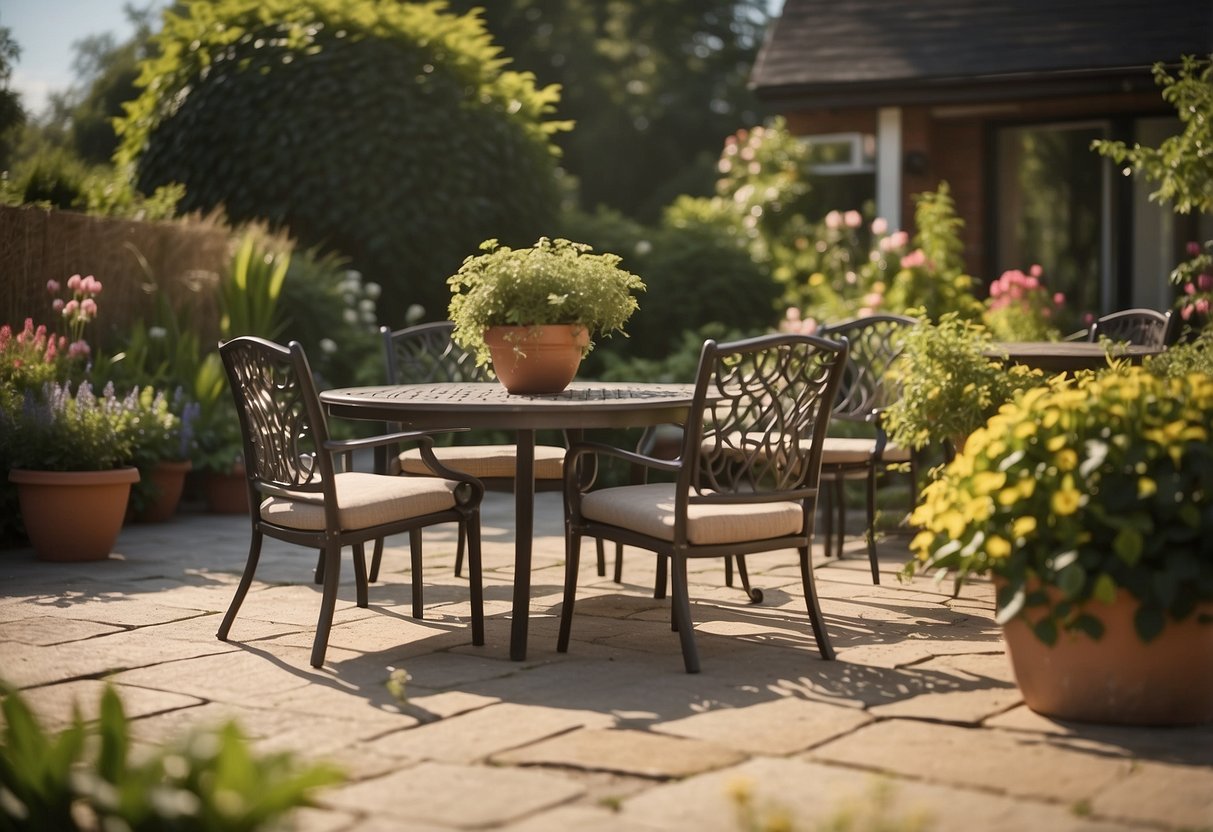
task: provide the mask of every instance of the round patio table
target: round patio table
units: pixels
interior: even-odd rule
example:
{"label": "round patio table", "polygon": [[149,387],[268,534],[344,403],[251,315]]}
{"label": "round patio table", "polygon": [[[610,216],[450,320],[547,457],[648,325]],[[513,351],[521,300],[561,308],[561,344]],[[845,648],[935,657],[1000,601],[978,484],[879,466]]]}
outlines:
{"label": "round patio table", "polygon": [[334,417],[395,422],[412,429],[455,428],[490,428],[514,430],[516,438],[515,505],[516,532],[510,658],[521,661],[526,657],[533,536],[535,430],[560,429],[577,433],[585,429],[641,427],[685,422],[694,394],[694,384],[575,382],[558,395],[511,395],[497,382],[448,382],[334,389],[320,393],[319,398]]}

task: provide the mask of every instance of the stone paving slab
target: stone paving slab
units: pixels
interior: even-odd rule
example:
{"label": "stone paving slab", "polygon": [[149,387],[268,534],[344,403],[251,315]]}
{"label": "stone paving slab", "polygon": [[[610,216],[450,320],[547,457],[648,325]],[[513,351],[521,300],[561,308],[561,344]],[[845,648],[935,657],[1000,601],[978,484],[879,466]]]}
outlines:
{"label": "stone paving slab", "polygon": [[[653,599],[655,558],[627,549],[623,585],[597,574],[586,545],[570,652],[555,652],[564,573],[559,494],[538,494],[529,650],[526,662],[509,661],[513,497],[491,493],[485,502],[487,644],[471,646],[467,580],[453,576],[454,526],[425,532],[425,619],[413,620],[407,535],[390,539],[369,609],[355,607],[349,553],[344,554],[338,608],[325,667],[308,664],[321,591],[312,581],[315,553],[268,541],[257,576],[227,644],[214,637],[245,563],[248,518],[185,514],[168,524],[124,528],[113,557],[98,564],[44,564],[26,550],[0,552],[0,678],[20,686],[48,724],[62,725],[77,701],[88,715],[106,681],[118,685],[140,747],[235,718],[259,751],[284,750],[341,765],[349,781],[320,795],[321,806],[295,813],[296,828],[309,832],[490,829],[514,832],[701,829],[748,832],[729,794],[746,781],[759,813],[783,811],[802,831],[855,812],[858,824],[886,821],[901,832],[922,815],[923,831],[1172,832],[1213,829],[1213,726],[1150,729],[1084,725],[1046,719],[1025,709],[1013,685],[987,583],[975,582],[953,599],[949,586],[919,578],[903,584],[895,576],[906,556],[904,535],[879,541],[882,585],[873,587],[862,540],[849,537],[843,561],[814,552],[815,578],[837,661],[822,661],[806,616],[793,552],[749,557],[751,580],[767,594],[757,607],[725,582],[721,558],[693,563],[690,592],[703,673],[686,675],[667,600]],[[386,685],[399,669],[411,675],[403,702]]]}

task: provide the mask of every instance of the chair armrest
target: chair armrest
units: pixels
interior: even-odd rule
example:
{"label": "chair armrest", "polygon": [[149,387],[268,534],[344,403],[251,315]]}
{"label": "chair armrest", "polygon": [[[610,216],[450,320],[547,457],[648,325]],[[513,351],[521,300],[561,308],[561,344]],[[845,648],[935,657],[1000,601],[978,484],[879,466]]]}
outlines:
{"label": "chair armrest", "polygon": [[415,431],[404,431],[369,437],[346,440],[330,440],[325,443],[324,449],[336,454],[357,450],[411,441],[416,441],[423,444],[432,443],[431,437],[448,433],[469,430],[466,428],[448,428],[437,430]]}
{"label": "chair armrest", "polygon": [[661,459],[595,442],[578,442],[571,445],[566,455],[566,470],[576,462],[577,457],[591,454],[612,457],[625,461],[664,471],[676,472],[682,468],[682,459]]}

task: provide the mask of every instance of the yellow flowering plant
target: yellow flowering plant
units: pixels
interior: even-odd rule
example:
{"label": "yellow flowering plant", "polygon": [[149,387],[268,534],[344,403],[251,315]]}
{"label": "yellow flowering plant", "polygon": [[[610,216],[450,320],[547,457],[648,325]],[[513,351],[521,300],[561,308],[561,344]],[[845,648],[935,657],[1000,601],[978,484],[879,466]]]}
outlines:
{"label": "yellow flowering plant", "polygon": [[1142,368],[1123,366],[1070,379],[1059,376],[1014,398],[969,438],[965,448],[924,491],[910,521],[921,529],[910,545],[915,555],[902,572],[908,577],[921,570],[953,577],[957,588],[971,575],[1000,577],[997,603],[1000,624],[1032,608],[1035,634],[1044,643],[1053,644],[1061,630],[1081,631],[1098,640],[1103,631],[1091,601],[1110,603],[1122,588],[1139,602],[1134,622],[1138,635],[1147,642],[1159,634],[1169,617],[1178,621],[1196,613],[1197,604],[1213,599],[1213,376],[1202,372],[1162,378]]}

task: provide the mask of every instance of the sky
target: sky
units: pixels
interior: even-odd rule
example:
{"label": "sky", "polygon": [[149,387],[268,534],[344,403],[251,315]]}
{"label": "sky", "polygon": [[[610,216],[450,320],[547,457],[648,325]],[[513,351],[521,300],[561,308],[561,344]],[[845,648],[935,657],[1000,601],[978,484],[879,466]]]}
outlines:
{"label": "sky", "polygon": [[[27,112],[37,115],[43,114],[50,92],[62,92],[74,82],[72,63],[75,55],[73,44],[84,37],[111,32],[118,43],[123,41],[134,32],[122,8],[129,3],[138,8],[152,7],[158,10],[167,5],[167,0],[0,0],[0,27],[8,27],[22,54],[13,69],[12,85],[22,96],[22,102]],[[769,9],[777,15],[783,0],[769,0]]]}
{"label": "sky", "polygon": [[27,111],[37,115],[43,113],[50,91],[63,91],[73,83],[72,63],[75,55],[72,45],[84,37],[111,32],[119,43],[134,33],[122,9],[128,2],[139,8],[151,5],[158,9],[166,5],[165,0],[0,0],[0,26],[9,28],[21,51],[21,56],[13,68],[12,87],[21,93],[23,105]]}

